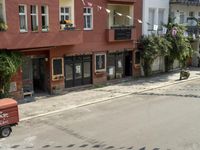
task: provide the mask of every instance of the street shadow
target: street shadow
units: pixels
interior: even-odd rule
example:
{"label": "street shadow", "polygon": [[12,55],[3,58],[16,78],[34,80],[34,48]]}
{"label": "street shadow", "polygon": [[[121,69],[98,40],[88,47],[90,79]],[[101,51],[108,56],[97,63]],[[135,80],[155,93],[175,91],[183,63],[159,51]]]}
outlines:
{"label": "street shadow", "polygon": [[186,97],[184,98],[188,97],[193,98],[198,98],[199,100],[200,96],[191,94],[170,94],[164,93],[166,94],[154,93],[133,93],[136,95],[144,95],[157,96],[168,96],[181,97]]}
{"label": "street shadow", "polygon": [[[69,150],[73,148],[74,149],[78,150],[79,149],[84,149],[86,148],[92,150],[90,149],[105,150],[120,150],[118,149],[125,150],[147,150],[146,147],[142,147],[138,149],[135,149],[134,146],[122,146],[120,147],[112,146],[105,144],[97,144],[93,145],[84,143],[85,144],[78,145],[74,144],[64,145],[58,145],[54,146],[47,144],[40,147],[43,149],[48,149],[46,150],[55,149],[60,149],[65,147],[65,149],[69,149]],[[20,148],[20,145],[14,145],[10,147],[11,149]],[[26,146],[25,149],[34,149],[34,146]],[[158,147],[151,149],[153,150],[160,150],[160,148],[156,148]],[[2,148],[1,146],[0,149]],[[21,148],[23,149],[22,146]]]}

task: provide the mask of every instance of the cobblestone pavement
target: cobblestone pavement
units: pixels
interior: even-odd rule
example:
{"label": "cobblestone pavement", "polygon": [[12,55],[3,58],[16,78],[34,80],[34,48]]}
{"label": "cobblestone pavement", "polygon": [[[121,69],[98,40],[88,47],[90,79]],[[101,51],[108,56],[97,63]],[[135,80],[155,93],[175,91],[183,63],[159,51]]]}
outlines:
{"label": "cobblestone pavement", "polygon": [[[51,114],[58,112],[75,108],[87,105],[105,101],[132,94],[147,91],[155,88],[155,95],[157,90],[158,92],[160,87],[166,87],[173,84],[179,84],[191,80],[200,78],[200,68],[193,68],[189,70],[191,74],[189,80],[179,80],[179,71],[177,71],[165,74],[157,75],[153,77],[145,78],[141,78],[136,80],[130,79],[124,79],[119,82],[118,83],[100,87],[101,88],[93,88],[76,91],[69,92],[65,94],[58,96],[52,96],[36,97],[36,100],[33,102],[21,104],[19,105],[20,115],[21,120],[27,120],[33,118]],[[184,88],[174,89],[175,90],[179,90],[184,92]],[[192,90],[200,90],[195,88]],[[145,94],[151,94],[150,92]],[[170,93],[173,94],[173,92]]]}

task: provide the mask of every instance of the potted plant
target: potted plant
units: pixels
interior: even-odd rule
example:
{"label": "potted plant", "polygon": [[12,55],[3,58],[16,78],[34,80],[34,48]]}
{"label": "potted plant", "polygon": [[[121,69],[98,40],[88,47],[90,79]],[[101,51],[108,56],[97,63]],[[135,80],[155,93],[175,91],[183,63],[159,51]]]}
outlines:
{"label": "potted plant", "polygon": [[67,23],[63,20],[61,20],[60,23],[60,28],[61,30],[65,30],[66,24]]}
{"label": "potted plant", "polygon": [[66,25],[65,30],[74,30],[73,24],[71,20],[65,20]]}

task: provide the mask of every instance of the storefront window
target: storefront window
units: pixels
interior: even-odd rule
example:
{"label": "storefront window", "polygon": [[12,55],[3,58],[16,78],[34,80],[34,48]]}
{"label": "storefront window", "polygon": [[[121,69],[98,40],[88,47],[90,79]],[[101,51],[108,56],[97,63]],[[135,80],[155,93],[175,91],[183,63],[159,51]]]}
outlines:
{"label": "storefront window", "polygon": [[53,58],[52,61],[52,69],[53,75],[52,79],[54,80],[58,80],[62,78],[63,76],[63,58]]}
{"label": "storefront window", "polygon": [[106,71],[106,54],[96,54],[96,72]]}
{"label": "storefront window", "polygon": [[120,52],[121,53],[112,53],[108,54],[107,61],[108,65],[107,70],[108,74],[108,78],[109,80],[111,79],[122,78],[124,73],[124,53]]}
{"label": "storefront window", "polygon": [[73,78],[73,64],[66,64],[65,67],[66,72],[65,70],[66,81],[67,80],[72,80]]}
{"label": "storefront window", "polygon": [[116,78],[122,78],[123,74],[123,70],[124,72],[123,67],[123,53],[117,53],[116,56]]}
{"label": "storefront window", "polygon": [[81,79],[82,77],[82,64],[80,63],[76,63],[75,66],[75,78],[77,79]]}
{"label": "storefront window", "polygon": [[107,66],[108,70],[108,79],[114,79],[115,77],[115,53],[111,53],[113,54],[108,54],[107,57],[107,65],[108,67]]}
{"label": "storefront window", "polygon": [[91,63],[89,62],[84,62],[84,78],[87,78],[91,76]]}

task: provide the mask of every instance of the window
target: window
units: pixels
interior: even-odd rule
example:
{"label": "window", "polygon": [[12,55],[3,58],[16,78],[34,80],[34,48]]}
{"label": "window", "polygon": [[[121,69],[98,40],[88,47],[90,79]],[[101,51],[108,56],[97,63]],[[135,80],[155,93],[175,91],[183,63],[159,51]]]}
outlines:
{"label": "window", "polygon": [[34,31],[38,31],[38,9],[36,5],[31,5],[31,30]]}
{"label": "window", "polygon": [[20,28],[20,32],[27,32],[27,12],[26,5],[19,5],[19,18]]}
{"label": "window", "polygon": [[92,8],[86,7],[88,8],[84,8],[84,29],[87,30],[91,30],[93,27],[93,12]]}
{"label": "window", "polygon": [[49,27],[49,20],[48,11],[48,7],[44,5],[45,6],[41,6],[41,10],[42,20],[42,31],[48,31]]}
{"label": "window", "polygon": [[63,78],[63,58],[53,58],[52,61],[52,75],[53,73],[52,79],[54,80],[58,80]]}
{"label": "window", "polygon": [[164,17],[165,9],[159,9],[158,14],[158,25],[159,25],[158,29],[161,30],[162,29],[162,25],[164,22]]}
{"label": "window", "polygon": [[106,54],[96,54],[95,59],[96,57],[95,61],[96,61],[95,65],[96,63],[95,67],[96,65],[95,71],[97,72],[106,71]]}
{"label": "window", "polygon": [[155,9],[150,8],[149,11],[149,19],[148,24],[149,22],[148,26],[148,29],[151,30],[153,30],[155,17]]}
{"label": "window", "polygon": [[194,12],[190,11],[192,12],[189,12],[189,17],[194,17]]}
{"label": "window", "polygon": [[3,5],[0,0],[0,20],[4,20],[3,11]]}
{"label": "window", "polygon": [[60,21],[64,22],[62,21],[66,20],[70,20],[71,19],[70,12],[70,8],[68,7],[61,7],[60,10]]}
{"label": "window", "polygon": [[180,12],[180,18],[179,23],[182,24],[185,22],[184,19],[185,21],[184,12]]}

